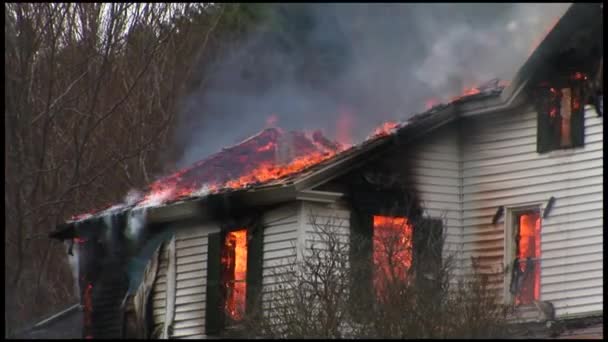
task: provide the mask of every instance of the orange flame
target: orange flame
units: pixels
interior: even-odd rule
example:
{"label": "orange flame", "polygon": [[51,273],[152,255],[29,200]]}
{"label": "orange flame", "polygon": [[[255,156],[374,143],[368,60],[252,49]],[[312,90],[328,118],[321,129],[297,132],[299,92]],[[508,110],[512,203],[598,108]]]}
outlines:
{"label": "orange flame", "polygon": [[516,304],[530,304],[535,300],[539,300],[540,296],[540,264],[538,260],[541,256],[540,245],[540,217],[539,213],[521,214],[519,222],[520,227],[519,234],[519,252],[517,256],[520,261],[520,268],[522,272],[526,272],[526,259],[529,257],[535,259],[533,274],[524,278],[524,283],[519,293],[516,297]]}
{"label": "orange flame", "polygon": [[247,229],[240,230],[231,232],[226,234],[224,245],[225,250],[222,254],[221,262],[223,266],[224,273],[222,277],[224,286],[226,292],[224,305],[226,313],[234,320],[241,320],[245,312],[247,259]]}
{"label": "orange flame", "polygon": [[278,179],[288,175],[296,173],[308,167],[319,163],[334,156],[336,152],[327,152],[325,153],[314,153],[296,158],[288,164],[283,166],[278,166],[270,162],[263,163],[253,170],[237,179],[226,182],[223,187],[235,189],[242,188],[252,184],[265,182]]}
{"label": "orange flame", "polygon": [[465,87],[462,92],[461,95],[457,96],[451,98],[450,101],[456,101],[465,97],[481,93],[479,89],[475,87],[467,88]]}
{"label": "orange flame", "polygon": [[388,282],[401,281],[405,281],[407,270],[411,267],[412,259],[412,227],[405,217],[376,216],[373,216],[373,243],[374,281],[374,287],[380,299]]}
{"label": "orange flame", "polygon": [[392,134],[393,130],[399,127],[399,123],[391,121],[389,121],[384,123],[380,126],[374,129],[373,133],[367,138],[373,138],[385,136]]}

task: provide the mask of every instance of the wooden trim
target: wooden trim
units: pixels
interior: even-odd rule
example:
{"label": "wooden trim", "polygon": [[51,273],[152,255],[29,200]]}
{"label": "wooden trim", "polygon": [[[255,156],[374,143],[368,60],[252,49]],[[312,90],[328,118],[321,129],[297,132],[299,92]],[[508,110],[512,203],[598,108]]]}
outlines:
{"label": "wooden trim", "polygon": [[162,338],[167,339],[171,337],[172,333],[172,326],[175,312],[176,278],[176,259],[175,236],[174,236],[167,247],[168,251],[168,263],[167,276],[166,303],[165,320],[163,330]]}

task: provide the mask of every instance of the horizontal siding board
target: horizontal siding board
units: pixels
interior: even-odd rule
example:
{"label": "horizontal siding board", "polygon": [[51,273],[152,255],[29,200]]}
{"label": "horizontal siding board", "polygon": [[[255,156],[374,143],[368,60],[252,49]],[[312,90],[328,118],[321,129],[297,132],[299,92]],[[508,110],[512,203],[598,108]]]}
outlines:
{"label": "horizontal siding board", "polygon": [[176,298],[175,312],[183,312],[197,310],[205,310],[205,296],[201,295],[193,295],[191,296],[185,296]]}
{"label": "horizontal siding board", "polygon": [[173,326],[174,329],[180,329],[201,326],[199,327],[204,327],[204,320],[196,319],[195,320],[191,320],[179,321],[174,323]]}
{"label": "horizontal siding board", "polygon": [[600,259],[600,261],[576,264],[562,265],[551,267],[547,267],[543,261],[541,264],[543,277],[555,277],[569,274],[578,273],[585,273],[603,269],[603,263]]}
{"label": "horizontal siding board", "polygon": [[190,256],[183,256],[179,258],[178,258],[176,263],[179,268],[182,265],[190,264],[194,263],[198,264],[202,263],[202,264],[206,265],[207,259],[207,252],[205,251],[202,253]]}
{"label": "horizontal siding board", "polygon": [[184,256],[201,255],[206,253],[206,251],[200,246],[194,246],[196,247],[185,248],[176,250],[177,258],[186,257]]}
{"label": "horizontal siding board", "polygon": [[207,235],[205,234],[204,236],[185,240],[176,240],[176,248],[179,249],[187,248],[192,247],[200,247],[206,251],[207,245]]}
{"label": "horizontal siding board", "polygon": [[596,303],[584,305],[571,306],[563,308],[559,307],[555,308],[556,316],[559,319],[568,317],[570,315],[579,315],[585,313],[594,313],[603,312],[603,302],[599,302],[601,303]]}
{"label": "horizontal siding board", "polygon": [[552,196],[558,198],[564,197],[585,195],[597,193],[602,184],[591,184],[587,186],[574,187],[563,189],[562,188],[550,190],[542,192],[537,192],[511,197],[496,198],[491,200],[487,199],[474,201],[465,201],[463,205],[463,210],[473,210],[489,208],[494,208],[495,211],[498,206],[511,206],[520,205],[523,203],[531,203],[535,202],[544,203]]}
{"label": "horizontal siding board", "polygon": [[544,268],[559,267],[563,265],[575,265],[584,263],[593,262],[599,260],[603,260],[603,255],[593,251],[589,252],[576,255],[569,255],[565,254],[557,255],[550,257],[543,255],[542,258],[542,264]]}
{"label": "horizontal siding board", "polygon": [[179,337],[177,338],[188,336],[196,335],[200,335],[204,334],[204,325],[199,325],[201,326],[197,326],[188,328],[174,329],[173,334],[174,337]]}
{"label": "horizontal siding board", "polygon": [[570,171],[566,173],[553,173],[541,175],[534,173],[529,174],[527,178],[511,179],[499,182],[495,182],[486,184],[480,184],[472,186],[467,186],[463,187],[463,193],[466,195],[482,193],[488,192],[495,193],[496,189],[507,190],[519,189],[524,192],[531,189],[535,189],[541,185],[555,186],[555,182],[562,184],[584,179],[595,176],[601,177],[603,174],[603,170],[601,167],[589,168],[591,169],[578,170],[575,172]]}
{"label": "horizontal siding board", "polygon": [[204,307],[203,309],[191,311],[183,312],[177,312],[175,313],[174,322],[177,322],[191,320],[200,320],[204,323],[205,312]]}
{"label": "horizontal siding board", "polygon": [[601,148],[594,150],[581,150],[559,158],[555,157],[551,158],[547,157],[531,161],[524,161],[502,164],[498,164],[481,168],[470,166],[469,162],[464,164],[463,169],[464,177],[476,177],[482,175],[494,175],[509,172],[509,170],[530,170],[540,168],[556,167],[565,163],[581,163],[594,160],[601,159],[603,155]]}
{"label": "horizontal siding board", "polygon": [[202,262],[197,262],[186,264],[177,265],[177,273],[183,273],[193,271],[202,271],[206,269],[206,263],[201,261]]}

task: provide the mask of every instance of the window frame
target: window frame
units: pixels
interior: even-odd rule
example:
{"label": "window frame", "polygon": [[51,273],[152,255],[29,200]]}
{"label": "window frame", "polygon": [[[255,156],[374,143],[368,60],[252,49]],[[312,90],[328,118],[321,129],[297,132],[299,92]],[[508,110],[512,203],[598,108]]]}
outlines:
{"label": "window frame", "polygon": [[[503,302],[506,304],[514,304],[515,300],[515,295],[511,294],[510,289],[512,278],[512,264],[515,257],[515,253],[516,249],[514,237],[517,222],[516,218],[520,215],[526,213],[535,212],[539,214],[541,230],[540,231],[541,258],[537,260],[540,274],[539,281],[539,287],[542,290],[542,239],[543,215],[543,204],[537,202],[535,203],[506,207],[505,208],[506,214],[504,222],[504,237],[505,235],[503,258],[504,279],[503,290]],[[542,300],[542,291],[539,294],[538,302]]]}
{"label": "window frame", "polygon": [[222,250],[226,235],[231,232],[245,229],[247,238],[247,270],[245,278],[246,287],[245,306],[245,315],[250,315],[256,313],[260,304],[257,299],[261,292],[263,260],[263,248],[264,244],[263,229],[259,215],[253,214],[237,218],[233,218],[228,222],[220,225],[220,230],[208,235],[207,273],[205,320],[205,335],[210,336],[220,336],[228,331],[239,331],[244,327],[242,321],[236,321],[232,324],[227,324],[230,320],[225,312],[225,300],[222,295],[221,287],[223,283],[221,277],[222,266],[221,261]]}
{"label": "window frame", "polygon": [[[585,124],[585,100],[587,90],[585,84],[587,77],[585,74],[575,72],[570,73],[568,77],[560,76],[556,77],[550,82],[541,82],[537,85],[535,96],[537,117],[536,138],[537,153],[542,154],[548,153],[553,151],[570,150],[584,146]],[[569,145],[563,147],[562,142],[563,137],[562,133],[561,104],[563,98],[562,89],[569,89],[570,95],[569,136]],[[550,113],[553,108],[558,110],[554,117],[551,117]],[[578,108],[573,108],[574,98],[578,99]],[[550,94],[556,94],[552,99]]]}

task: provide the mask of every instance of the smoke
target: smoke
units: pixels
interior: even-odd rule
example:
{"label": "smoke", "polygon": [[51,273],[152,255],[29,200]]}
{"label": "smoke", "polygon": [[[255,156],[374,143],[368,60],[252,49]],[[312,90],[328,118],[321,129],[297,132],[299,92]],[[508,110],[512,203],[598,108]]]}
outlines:
{"label": "smoke", "polygon": [[73,276],[75,296],[80,299],[80,294],[79,271],[79,244],[73,242],[73,241],[68,240],[64,242],[66,248],[66,252],[69,252],[70,249],[72,249],[72,255],[68,254],[68,260],[71,270]]}
{"label": "smoke", "polygon": [[570,4],[557,3],[529,4],[479,4],[273,4],[272,18],[240,43],[238,49],[227,51],[213,64],[204,70],[207,82],[187,96],[183,102],[175,135],[177,144],[183,152],[178,167],[186,166],[263,129],[270,118],[285,129],[323,129],[326,136],[359,142],[377,125],[388,120],[400,120],[423,109],[426,101],[446,102],[450,97],[461,94],[464,88],[475,86],[494,78],[511,79],[535,46]]}

